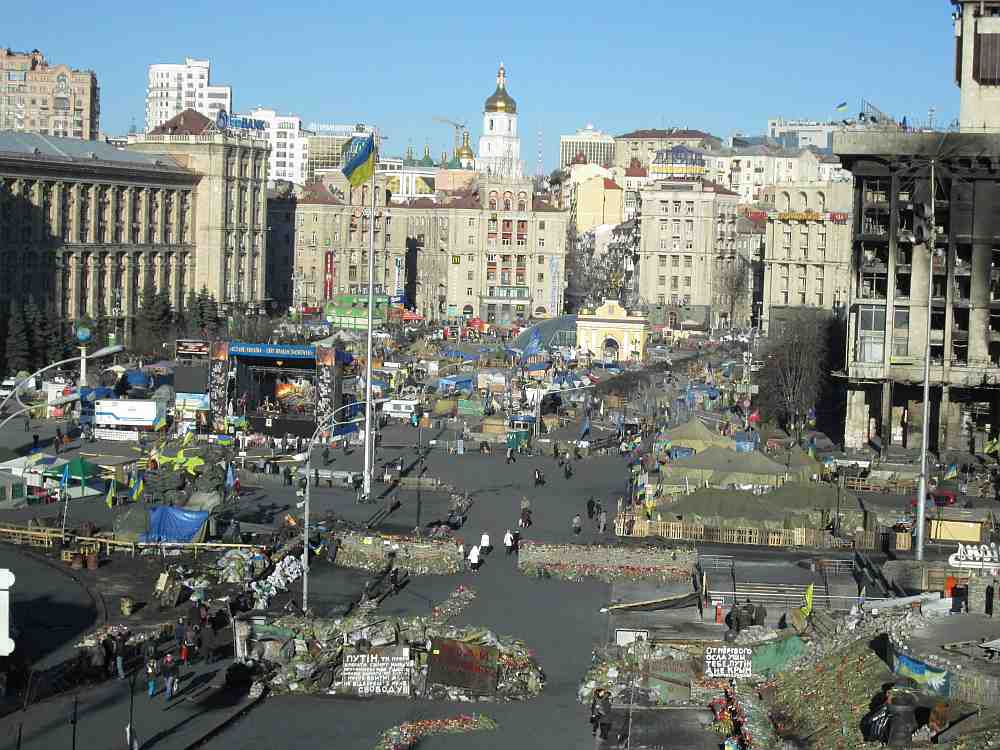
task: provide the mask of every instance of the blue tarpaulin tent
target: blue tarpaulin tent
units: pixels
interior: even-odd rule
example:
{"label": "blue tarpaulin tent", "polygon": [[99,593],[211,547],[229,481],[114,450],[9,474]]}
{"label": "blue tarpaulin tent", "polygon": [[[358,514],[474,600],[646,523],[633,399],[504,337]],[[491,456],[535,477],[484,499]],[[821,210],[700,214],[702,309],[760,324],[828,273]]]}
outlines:
{"label": "blue tarpaulin tent", "polygon": [[438,380],[437,389],[438,393],[446,393],[453,390],[471,390],[473,387],[473,377],[470,373],[469,375],[458,375],[443,377]]}
{"label": "blue tarpaulin tent", "polygon": [[206,523],[209,515],[207,511],[190,511],[172,507],[162,506],[153,506],[149,508],[148,529],[140,541],[158,543],[162,542],[183,543],[198,542],[204,540]]}

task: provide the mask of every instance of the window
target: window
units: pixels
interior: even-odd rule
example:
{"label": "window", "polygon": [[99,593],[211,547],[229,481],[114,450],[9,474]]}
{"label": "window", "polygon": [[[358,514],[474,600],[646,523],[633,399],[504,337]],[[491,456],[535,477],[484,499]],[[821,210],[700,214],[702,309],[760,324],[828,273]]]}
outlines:
{"label": "window", "polygon": [[904,357],[908,356],[909,309],[896,309],[894,312],[893,325],[892,356],[897,357]]}
{"label": "window", "polygon": [[674,306],[677,306],[679,302],[679,296],[675,294],[672,294],[670,298],[670,304]]}
{"label": "window", "polygon": [[546,222],[542,219],[539,223],[538,227],[540,231],[544,231],[546,227]]}
{"label": "window", "polygon": [[684,256],[684,267],[687,268],[691,268],[692,266],[692,256]]}
{"label": "window", "polygon": [[674,254],[671,258],[671,267],[674,268],[678,268],[680,264],[680,257]]}
{"label": "window", "polygon": [[544,237],[539,237],[538,239],[538,243],[539,247],[544,247],[545,245],[545,241]]}
{"label": "window", "polygon": [[467,257],[467,261],[470,263],[474,263],[475,257],[473,254],[468,254]]}
{"label": "window", "polygon": [[474,271],[468,271],[467,274],[467,280],[469,281],[473,281],[474,279]]}
{"label": "window", "polygon": [[540,265],[544,265],[545,261],[545,256],[543,255],[539,255],[537,256],[538,264]]}
{"label": "window", "polygon": [[685,215],[694,215],[694,201],[685,201]]}
{"label": "window", "polygon": [[537,282],[544,282],[544,273],[538,273],[537,276]]}
{"label": "window", "polygon": [[659,255],[658,258],[658,266],[661,267],[666,267],[667,263],[667,257],[664,255]]}
{"label": "window", "polygon": [[456,265],[461,264],[461,256],[459,255],[452,255],[452,261],[451,259],[452,264]]}
{"label": "window", "polygon": [[684,294],[682,300],[683,298],[683,305],[686,306],[690,305],[691,301],[691,295],[689,294]]}
{"label": "window", "polygon": [[467,223],[469,228],[473,228],[475,225],[475,219],[473,218],[469,218]]}
{"label": "window", "polygon": [[657,303],[660,307],[661,306],[665,305],[665,295],[661,294],[657,296]]}
{"label": "window", "polygon": [[475,236],[473,235],[469,235],[467,241],[468,246],[473,246],[475,243]]}
{"label": "window", "polygon": [[470,297],[473,296],[473,289],[471,288],[467,288],[466,291],[466,295]]}
{"label": "window", "polygon": [[666,277],[661,275],[662,276],[658,276],[658,286],[664,287],[666,284]]}
{"label": "window", "polygon": [[856,362],[881,363],[883,359],[885,332],[885,308],[880,306],[868,305],[859,307],[858,316],[858,339],[856,353]]}
{"label": "window", "polygon": [[689,276],[685,276],[684,279],[684,287],[686,288],[690,288],[691,286],[691,277]]}
{"label": "window", "polygon": [[679,289],[679,277],[675,276],[671,276],[671,290],[675,290]]}

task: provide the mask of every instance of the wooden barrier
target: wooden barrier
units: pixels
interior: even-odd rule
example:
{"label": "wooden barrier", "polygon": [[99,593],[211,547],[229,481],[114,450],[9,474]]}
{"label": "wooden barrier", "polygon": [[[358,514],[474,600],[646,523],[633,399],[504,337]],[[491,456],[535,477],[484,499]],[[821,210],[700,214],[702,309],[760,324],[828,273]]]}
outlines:
{"label": "wooden barrier", "polygon": [[16,544],[27,545],[49,549],[55,546],[57,541],[62,541],[63,536],[61,530],[51,529],[20,527],[0,527],[0,541],[6,541]]}
{"label": "wooden barrier", "polygon": [[806,547],[832,549],[845,547],[868,550],[882,549],[890,540],[879,531],[859,532],[850,540],[841,539],[822,529],[803,528],[785,529],[761,529],[749,527],[708,527],[698,524],[688,524],[681,521],[650,521],[641,516],[636,519],[631,513],[619,513],[615,521],[615,529],[618,536],[644,537],[653,536],[679,541],[778,547]]}

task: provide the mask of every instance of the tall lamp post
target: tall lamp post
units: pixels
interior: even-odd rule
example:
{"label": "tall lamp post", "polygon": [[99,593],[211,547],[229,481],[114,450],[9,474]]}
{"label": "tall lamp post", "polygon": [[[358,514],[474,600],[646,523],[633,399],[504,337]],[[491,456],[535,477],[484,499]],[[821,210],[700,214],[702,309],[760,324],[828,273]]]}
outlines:
{"label": "tall lamp post", "polygon": [[80,362],[83,367],[87,360],[95,360],[118,353],[124,350],[124,346],[120,345],[113,345],[101,348],[89,354],[67,358],[50,364],[32,373],[19,381],[15,386],[11,394],[0,403],[0,413],[2,413],[6,407],[8,402],[18,393],[23,386],[30,382],[39,375],[47,371],[69,363]]}
{"label": "tall lamp post", "polygon": [[304,461],[306,482],[304,491],[303,540],[304,546],[302,556],[303,579],[302,602],[302,610],[304,614],[307,610],[308,606],[309,543],[310,502],[311,498],[310,488],[311,462],[313,450],[320,433],[328,429],[332,430],[337,426],[362,422],[365,419],[354,419],[343,422],[337,422],[334,418],[337,413],[351,407],[364,403],[356,401],[337,408],[319,423],[307,445],[304,457],[300,454],[296,457]]}

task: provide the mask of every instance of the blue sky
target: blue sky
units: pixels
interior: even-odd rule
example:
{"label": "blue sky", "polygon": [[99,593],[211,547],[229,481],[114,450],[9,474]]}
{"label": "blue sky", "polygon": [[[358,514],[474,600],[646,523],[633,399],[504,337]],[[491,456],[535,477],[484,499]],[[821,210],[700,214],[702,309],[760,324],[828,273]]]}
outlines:
{"label": "blue sky", "polygon": [[182,62],[185,56],[211,58],[213,82],[232,84],[239,112],[263,105],[302,115],[305,121],[377,124],[389,137],[388,150],[401,154],[410,141],[419,153],[428,141],[435,158],[452,143],[452,129],[431,119],[437,115],[468,122],[475,142],[480,132],[483,101],[493,91],[498,61],[506,63],[509,93],[517,99],[526,171],[535,172],[539,129],[546,172],[556,165],[559,137],[591,122],[613,135],[642,127],[682,126],[703,129],[723,136],[737,130],[760,134],[770,116],[830,118],[837,103],[847,99],[853,112],[864,97],[892,115],[926,121],[928,107],[936,106],[938,123],[957,118],[959,93],[953,82],[953,37],[948,0],[845,0],[771,5],[732,0],[669,0],[618,4],[592,1],[416,2],[385,0],[378,4],[331,2],[207,3],[182,0],[169,4],[119,3],[101,8],[58,0],[40,16],[6,14],[0,44],[18,50],[41,49],[50,61],[96,70],[102,90],[102,129],[111,134],[125,133],[133,119],[142,128],[147,65],[158,62]]}

